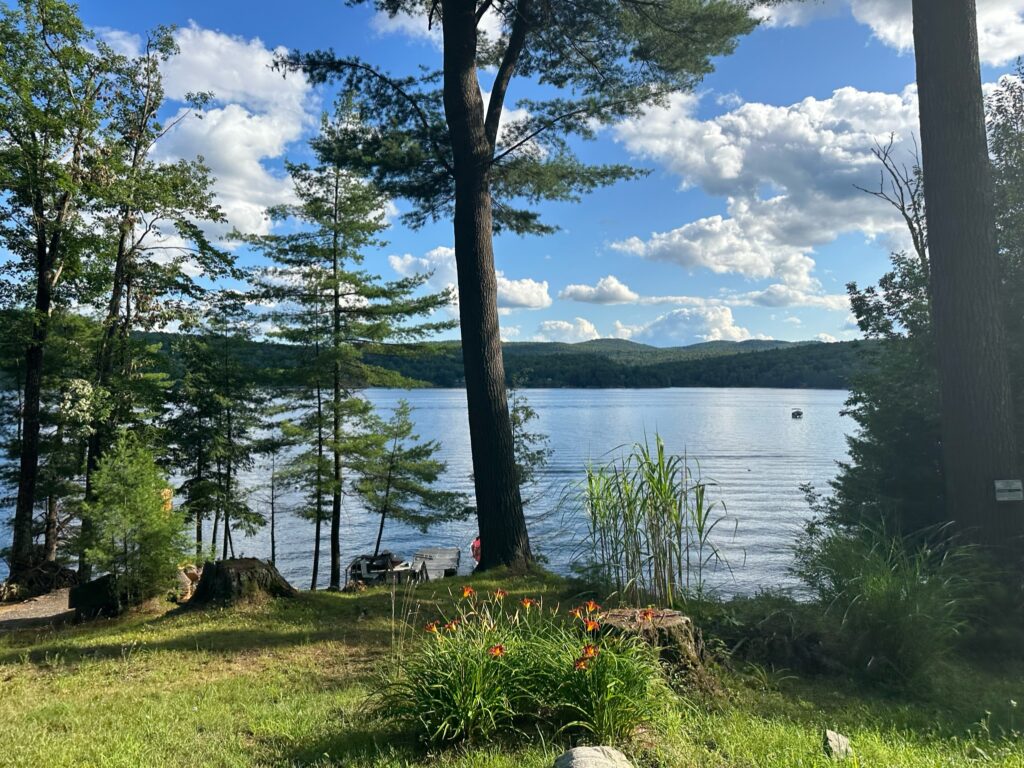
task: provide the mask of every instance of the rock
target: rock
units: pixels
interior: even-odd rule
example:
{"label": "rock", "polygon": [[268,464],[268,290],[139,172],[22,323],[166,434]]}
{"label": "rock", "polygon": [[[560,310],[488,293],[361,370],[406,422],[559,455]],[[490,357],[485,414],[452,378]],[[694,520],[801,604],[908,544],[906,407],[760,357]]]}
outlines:
{"label": "rock", "polygon": [[171,593],[170,597],[180,603],[187,602],[192,595],[194,584],[188,577],[182,569],[179,569],[176,574],[175,586]]}
{"label": "rock", "polygon": [[75,621],[91,619],[101,616],[112,618],[120,615],[127,608],[128,602],[123,590],[116,579],[111,573],[83,584],[71,588],[69,596],[69,608],[75,609]]}
{"label": "rock", "polygon": [[838,761],[845,760],[853,755],[853,751],[849,739],[845,736],[833,730],[825,730],[822,741],[824,753],[833,760]]}
{"label": "rock", "polygon": [[578,747],[565,752],[554,761],[554,768],[634,768],[629,760],[619,751],[610,747]]}
{"label": "rock", "polygon": [[202,571],[194,565],[188,564],[178,569],[176,580],[176,586],[172,594],[173,598],[180,603],[184,603],[189,601],[195,592],[196,586],[200,579]]}
{"label": "rock", "polygon": [[190,605],[204,605],[216,603],[232,603],[267,597],[295,597],[298,593],[281,575],[271,563],[254,558],[236,558],[214,562],[207,562],[203,568],[201,577],[189,602]]}

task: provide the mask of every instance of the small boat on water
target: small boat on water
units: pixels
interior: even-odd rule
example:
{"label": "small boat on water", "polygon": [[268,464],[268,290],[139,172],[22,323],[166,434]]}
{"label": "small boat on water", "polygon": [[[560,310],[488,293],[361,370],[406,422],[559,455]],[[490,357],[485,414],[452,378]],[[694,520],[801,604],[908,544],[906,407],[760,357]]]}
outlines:
{"label": "small boat on water", "polygon": [[793,408],[791,414],[791,419],[803,419],[803,411],[798,408]]}

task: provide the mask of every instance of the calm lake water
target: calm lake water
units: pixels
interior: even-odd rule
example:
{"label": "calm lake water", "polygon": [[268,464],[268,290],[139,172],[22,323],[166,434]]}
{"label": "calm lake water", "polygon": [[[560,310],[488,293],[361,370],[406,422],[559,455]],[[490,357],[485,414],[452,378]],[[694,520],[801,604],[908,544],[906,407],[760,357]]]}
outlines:
{"label": "calm lake water", "polygon": [[[710,580],[724,593],[752,593],[759,588],[791,585],[787,572],[793,541],[809,513],[798,486],[808,481],[823,489],[836,473],[836,462],[847,458],[845,435],[855,427],[851,419],[840,414],[847,392],[834,390],[713,389],[691,388],[638,390],[527,390],[523,392],[538,414],[537,429],[549,435],[553,456],[531,496],[535,499],[526,512],[534,551],[547,558],[550,569],[567,574],[586,527],[578,511],[565,502],[567,489],[582,479],[587,462],[605,463],[633,443],[659,432],[669,450],[699,460],[703,476],[718,483],[711,494],[726,505],[729,520],[719,527],[717,540],[732,568],[719,570]],[[442,457],[448,464],[446,487],[471,493],[471,460],[464,390],[377,390],[365,394],[384,414],[403,397],[412,403],[418,434],[442,443]],[[468,546],[476,534],[474,519],[437,526],[426,534],[398,523],[387,524],[383,546],[406,558],[418,548],[429,545],[462,547],[464,572],[473,566]],[[309,588],[313,525],[293,515],[279,512],[277,526],[277,564],[284,576],[301,588]],[[343,514],[343,564],[357,554],[372,551],[378,520],[349,502]],[[270,557],[269,527],[249,539],[235,533],[236,555]],[[264,506],[262,490],[268,475],[266,467],[256,467],[242,479],[254,491],[251,504]],[[328,569],[326,531],[320,572],[325,587]],[[792,407],[804,410],[803,420],[791,419]],[[284,498],[284,507],[297,500]]]}

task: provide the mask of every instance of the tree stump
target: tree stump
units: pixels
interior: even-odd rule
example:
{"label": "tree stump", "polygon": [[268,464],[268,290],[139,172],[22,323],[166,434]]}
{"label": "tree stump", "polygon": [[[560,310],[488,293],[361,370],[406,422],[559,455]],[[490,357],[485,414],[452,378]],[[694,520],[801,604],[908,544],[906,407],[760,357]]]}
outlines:
{"label": "tree stump", "polygon": [[289,584],[271,563],[255,558],[238,558],[206,563],[203,568],[201,577],[190,600],[188,605],[200,605],[233,603],[269,597],[294,597],[298,594],[296,589]]}
{"label": "tree stump", "polygon": [[689,617],[675,610],[652,608],[643,609],[629,608],[619,608],[606,611],[601,620],[603,634],[609,636],[636,636],[658,650],[660,660],[670,667],[676,681],[680,680],[707,693],[717,693],[719,689],[717,682],[706,666],[705,650],[701,633]]}
{"label": "tree stump", "polygon": [[70,589],[69,598],[69,608],[75,609],[75,622],[101,617],[115,618],[125,611],[128,606],[128,601],[123,589],[117,578],[111,574],[107,574],[84,584],[76,585]]}

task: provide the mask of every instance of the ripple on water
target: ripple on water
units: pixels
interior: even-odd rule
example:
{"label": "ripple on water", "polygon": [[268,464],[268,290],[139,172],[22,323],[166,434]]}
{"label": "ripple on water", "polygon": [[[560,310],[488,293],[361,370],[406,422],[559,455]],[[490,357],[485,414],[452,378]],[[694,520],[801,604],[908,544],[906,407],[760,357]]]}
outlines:
{"label": "ripple on water", "polygon": [[[554,458],[540,477],[528,518],[534,548],[547,556],[551,569],[566,574],[586,528],[581,517],[565,502],[566,488],[582,478],[586,464],[606,462],[634,442],[660,433],[670,451],[682,453],[699,462],[703,477],[718,483],[713,496],[725,503],[729,520],[721,526],[721,544],[731,566],[710,573],[710,581],[726,592],[744,592],[792,583],[787,571],[794,539],[809,513],[798,486],[808,482],[824,489],[836,473],[836,462],[847,458],[845,436],[854,423],[840,414],[847,392],[835,390],[693,389],[645,390],[528,390],[524,393],[538,414],[537,429],[549,435]],[[441,441],[443,458],[448,464],[447,487],[471,493],[471,460],[464,390],[368,390],[366,396],[385,412],[404,397],[415,408],[414,417],[420,437]],[[463,569],[470,565],[468,546],[476,534],[474,520],[440,524],[426,534],[394,522],[385,529],[385,547],[407,557],[421,546],[438,545],[463,547]],[[282,514],[277,523],[277,556],[279,569],[293,584],[309,586],[313,525],[291,514]],[[377,521],[347,500],[342,533],[342,560],[345,564],[355,555],[373,547]],[[266,528],[249,538],[237,537],[236,554],[269,557],[269,532]],[[267,481],[267,467],[257,466],[240,477],[245,486],[256,491]],[[805,411],[803,420],[791,420],[790,413],[795,406]],[[284,498],[283,507],[298,505],[298,498]],[[326,554],[320,570],[326,582]],[[10,531],[4,525],[0,546]]]}

